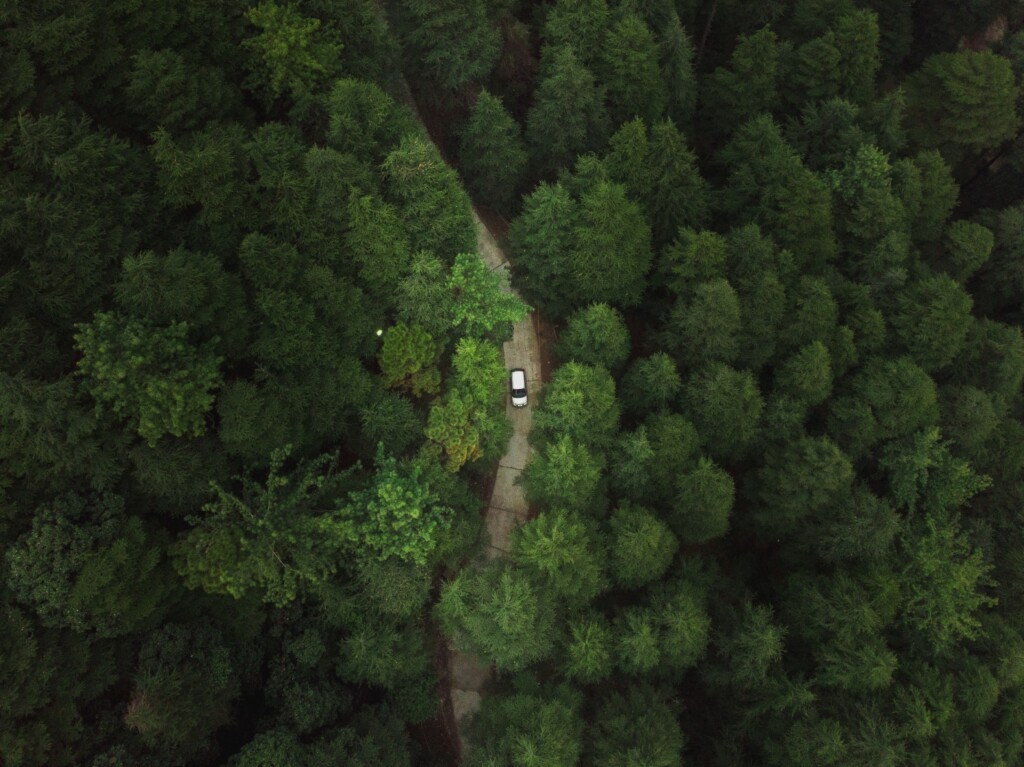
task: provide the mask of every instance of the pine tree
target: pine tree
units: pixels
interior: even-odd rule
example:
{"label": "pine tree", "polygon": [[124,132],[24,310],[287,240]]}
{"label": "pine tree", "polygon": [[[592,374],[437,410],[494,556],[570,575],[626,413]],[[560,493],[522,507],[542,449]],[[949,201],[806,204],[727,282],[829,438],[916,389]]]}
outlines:
{"label": "pine tree", "polygon": [[470,192],[483,203],[499,212],[507,212],[511,210],[524,174],[527,158],[519,127],[503,106],[501,100],[485,90],[479,94],[460,136],[459,164],[467,179]]}

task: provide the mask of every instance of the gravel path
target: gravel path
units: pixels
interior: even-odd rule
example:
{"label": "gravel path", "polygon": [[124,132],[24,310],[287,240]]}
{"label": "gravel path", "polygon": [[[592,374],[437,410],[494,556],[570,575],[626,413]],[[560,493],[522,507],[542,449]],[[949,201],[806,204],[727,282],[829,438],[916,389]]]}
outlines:
{"label": "gravel path", "polygon": [[[519,367],[526,369],[530,404],[523,408],[513,408],[506,394],[506,413],[513,425],[513,433],[505,454],[500,461],[485,521],[484,541],[488,559],[506,556],[509,550],[512,531],[527,520],[528,505],[522,488],[517,481],[531,454],[528,436],[532,421],[532,408],[541,385],[539,344],[532,317],[528,315],[524,320],[514,325],[512,339],[504,344],[503,351],[507,369]],[[449,657],[449,671],[452,707],[463,752],[467,749],[464,728],[466,717],[479,709],[485,686],[491,675],[491,668],[482,665],[473,655],[452,648]],[[508,260],[492,235],[474,211],[474,219],[477,230],[478,252],[492,270],[508,270]]]}

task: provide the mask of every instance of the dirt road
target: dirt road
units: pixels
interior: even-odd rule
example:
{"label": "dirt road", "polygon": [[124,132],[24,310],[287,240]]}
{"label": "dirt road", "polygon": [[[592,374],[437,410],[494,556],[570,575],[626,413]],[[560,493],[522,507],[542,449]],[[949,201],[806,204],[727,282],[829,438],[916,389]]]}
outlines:
{"label": "dirt road", "polygon": [[[531,316],[514,325],[512,339],[504,344],[503,351],[507,370],[518,367],[526,369],[530,404],[523,408],[513,408],[510,399],[506,397],[506,412],[513,425],[513,433],[505,453],[500,461],[486,517],[483,545],[487,547],[487,558],[491,559],[508,555],[512,531],[527,520],[528,506],[522,487],[516,482],[530,457],[531,450],[528,439],[532,421],[532,409],[541,385],[541,365],[538,338]],[[491,675],[490,668],[482,665],[473,655],[452,648],[449,657],[449,676],[451,683],[451,701],[462,750],[466,748],[464,728],[466,717],[479,709],[484,688]],[[508,270],[508,260],[487,228],[474,211],[478,252],[492,270]]]}

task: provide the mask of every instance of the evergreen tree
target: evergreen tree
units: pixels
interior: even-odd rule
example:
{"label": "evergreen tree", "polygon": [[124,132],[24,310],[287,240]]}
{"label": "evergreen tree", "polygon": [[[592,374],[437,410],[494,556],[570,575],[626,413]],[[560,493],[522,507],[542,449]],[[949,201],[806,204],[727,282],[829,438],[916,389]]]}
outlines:
{"label": "evergreen tree", "polygon": [[542,53],[544,74],[534,94],[534,104],[527,117],[526,137],[533,165],[544,175],[550,175],[559,168],[570,165],[577,155],[583,151],[597,149],[607,136],[608,127],[603,94],[595,82],[594,76],[579,60],[572,47],[563,45],[558,47],[546,47]]}
{"label": "evergreen tree", "polygon": [[913,138],[923,146],[940,150],[948,160],[955,162],[967,153],[976,153],[993,148],[1016,133],[1017,126],[1015,78],[1009,61],[989,51],[963,51],[956,53],[941,53],[929,57],[907,81],[908,101],[908,124]]}
{"label": "evergreen tree", "polygon": [[445,91],[457,91],[474,81],[478,82],[486,78],[500,55],[500,38],[488,15],[487,5],[481,0],[445,0],[439,3],[422,0],[401,0],[399,7],[403,17],[401,25],[402,36],[414,57],[418,72]]}
{"label": "evergreen tree", "polygon": [[602,59],[599,65],[602,85],[606,86],[608,109],[613,124],[620,124],[636,117],[642,118],[649,124],[654,124],[664,113],[667,97],[661,77],[657,44],[653,34],[640,17],[627,13],[609,27],[602,46]]}
{"label": "evergreen tree", "polygon": [[501,100],[485,90],[479,94],[460,136],[459,164],[468,181],[469,189],[474,197],[499,212],[506,212],[511,209],[524,174],[527,158],[519,127],[503,106]]}

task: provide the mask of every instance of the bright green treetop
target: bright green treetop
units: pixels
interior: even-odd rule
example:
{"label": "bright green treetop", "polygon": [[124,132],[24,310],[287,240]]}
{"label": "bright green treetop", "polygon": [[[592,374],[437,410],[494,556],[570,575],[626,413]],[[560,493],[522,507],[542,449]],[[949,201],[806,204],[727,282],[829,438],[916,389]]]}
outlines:
{"label": "bright green treetop", "polygon": [[165,328],[151,326],[138,321],[103,312],[96,314],[91,323],[79,325],[75,338],[77,348],[84,354],[78,365],[87,389],[97,401],[97,406],[108,405],[116,415],[131,419],[138,433],[152,446],[166,433],[176,436],[204,434],[205,416],[214,403],[213,390],[220,385],[220,359],[207,348],[197,349],[187,341],[188,323],[176,322]]}

